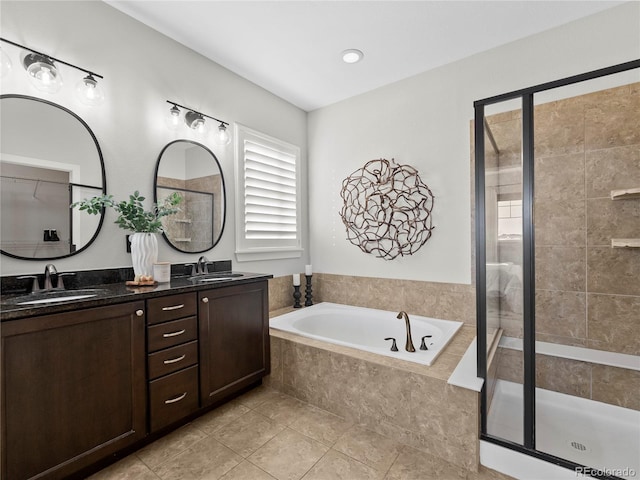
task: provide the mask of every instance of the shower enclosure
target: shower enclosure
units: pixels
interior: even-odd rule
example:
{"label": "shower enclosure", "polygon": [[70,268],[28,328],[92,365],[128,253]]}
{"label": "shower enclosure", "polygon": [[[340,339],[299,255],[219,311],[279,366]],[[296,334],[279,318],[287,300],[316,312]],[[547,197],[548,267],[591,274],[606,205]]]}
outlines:
{"label": "shower enclosure", "polygon": [[481,439],[599,478],[639,478],[640,469],[640,60],[630,62],[475,102],[474,141],[475,161],[477,313],[478,323],[478,375],[485,379],[482,395]]}

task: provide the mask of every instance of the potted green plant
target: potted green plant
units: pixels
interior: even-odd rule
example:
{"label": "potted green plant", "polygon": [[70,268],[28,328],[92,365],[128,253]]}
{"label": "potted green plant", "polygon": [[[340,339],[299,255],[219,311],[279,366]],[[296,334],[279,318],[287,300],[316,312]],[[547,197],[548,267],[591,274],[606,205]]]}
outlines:
{"label": "potted green plant", "polygon": [[119,215],[114,223],[125,229],[134,233],[129,237],[131,245],[132,262],[136,281],[147,281],[153,278],[153,264],[157,262],[158,250],[157,238],[155,234],[163,231],[161,218],[178,212],[182,198],[180,194],[176,192],[168,196],[159,204],[153,204],[151,210],[145,210],[143,203],[145,197],[141,196],[139,191],[135,191],[126,201],[115,201],[112,195],[95,196],[72,204],[72,208],[77,208],[90,214],[100,214],[106,207],[113,208]]}

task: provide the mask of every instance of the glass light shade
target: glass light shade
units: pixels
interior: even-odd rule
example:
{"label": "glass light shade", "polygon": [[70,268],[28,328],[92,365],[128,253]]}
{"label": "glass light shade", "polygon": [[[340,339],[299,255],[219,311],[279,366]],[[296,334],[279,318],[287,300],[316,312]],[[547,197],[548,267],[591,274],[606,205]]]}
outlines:
{"label": "glass light shade", "polygon": [[10,72],[12,68],[12,63],[9,57],[4,50],[0,49],[0,77],[6,77]]}
{"label": "glass light shade", "polygon": [[34,87],[41,91],[48,93],[57,93],[60,89],[63,83],[61,74],[51,59],[42,55],[31,53],[25,56],[23,60],[23,64],[27,72],[29,78]]}
{"label": "glass light shade", "polygon": [[218,129],[214,136],[214,144],[222,146],[229,144],[231,139],[225,124],[221,123],[218,127]]}
{"label": "glass light shade", "polygon": [[92,106],[100,105],[104,100],[104,93],[97,80],[90,74],[85,77],[77,84],[75,89],[76,95],[80,101],[84,104]]}
{"label": "glass light shade", "polygon": [[185,116],[185,122],[189,128],[193,129],[199,134],[205,134],[207,130],[208,126],[206,122],[204,117],[200,114],[192,111],[188,111]]}
{"label": "glass light shade", "polygon": [[169,109],[165,117],[165,121],[169,129],[174,131],[178,129],[180,125],[180,109],[175,105]]}

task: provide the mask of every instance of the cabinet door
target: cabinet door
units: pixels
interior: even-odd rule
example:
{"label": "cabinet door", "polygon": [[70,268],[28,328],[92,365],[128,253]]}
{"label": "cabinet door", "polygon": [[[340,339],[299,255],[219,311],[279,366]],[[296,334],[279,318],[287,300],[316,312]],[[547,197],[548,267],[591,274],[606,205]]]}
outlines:
{"label": "cabinet door", "polygon": [[144,437],[146,420],[144,317],[144,302],[134,302],[125,304],[87,309],[2,323],[2,478],[17,480],[31,478],[63,478]]}
{"label": "cabinet door", "polygon": [[270,362],[269,352],[268,297],[267,281],[199,292],[200,366],[200,383],[202,407],[210,404],[260,379],[268,373]]}

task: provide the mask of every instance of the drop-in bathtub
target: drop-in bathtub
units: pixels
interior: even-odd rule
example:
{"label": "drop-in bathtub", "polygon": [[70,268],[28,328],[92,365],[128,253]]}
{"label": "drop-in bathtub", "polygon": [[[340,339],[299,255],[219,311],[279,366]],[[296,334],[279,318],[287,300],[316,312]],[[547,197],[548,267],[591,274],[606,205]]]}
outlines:
{"label": "drop-in bathtub", "polygon": [[[406,331],[404,319],[396,319],[398,312],[386,311],[324,302],[270,319],[270,327],[276,329],[335,344],[349,347],[426,365],[431,365],[464,323],[460,322],[437,319],[409,314],[410,318],[413,343],[416,351],[411,353],[405,350]],[[391,351],[392,342],[384,339],[390,337],[396,338],[398,352]],[[421,338],[428,335],[432,336],[424,339],[428,350],[420,350]]]}

